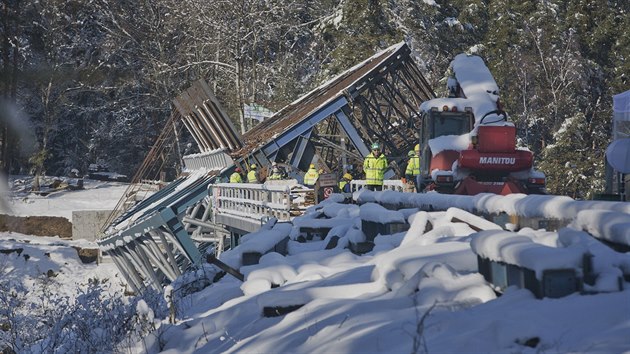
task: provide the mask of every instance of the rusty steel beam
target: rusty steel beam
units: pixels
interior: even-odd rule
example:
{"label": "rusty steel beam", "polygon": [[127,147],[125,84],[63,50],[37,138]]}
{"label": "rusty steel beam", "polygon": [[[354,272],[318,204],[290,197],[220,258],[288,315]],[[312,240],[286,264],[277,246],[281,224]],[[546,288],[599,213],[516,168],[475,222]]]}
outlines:
{"label": "rusty steel beam", "polygon": [[194,138],[202,152],[222,148],[229,151],[240,148],[243,144],[240,135],[236,130],[231,120],[223,108],[207,83],[203,80],[199,80],[173,100],[174,105],[186,122],[185,126]]}

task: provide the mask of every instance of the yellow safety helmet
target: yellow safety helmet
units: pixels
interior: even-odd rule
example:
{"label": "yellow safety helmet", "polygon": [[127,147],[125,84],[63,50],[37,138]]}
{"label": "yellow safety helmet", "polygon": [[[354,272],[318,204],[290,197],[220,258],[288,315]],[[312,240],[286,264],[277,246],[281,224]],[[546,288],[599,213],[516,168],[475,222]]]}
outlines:
{"label": "yellow safety helmet", "polygon": [[257,165],[255,164],[253,164],[249,167],[252,169],[256,169],[257,167]]}
{"label": "yellow safety helmet", "polygon": [[415,156],[415,152],[413,151],[409,151],[408,153],[408,157],[413,157]]}
{"label": "yellow safety helmet", "polygon": [[315,165],[314,164],[310,164],[309,168],[313,169],[314,167],[315,169]]}
{"label": "yellow safety helmet", "polygon": [[420,149],[420,148],[419,144],[416,144],[414,148],[414,151],[419,151]]}
{"label": "yellow safety helmet", "polygon": [[349,181],[351,181],[353,178],[351,174],[347,173],[346,172],[343,176],[343,178]]}

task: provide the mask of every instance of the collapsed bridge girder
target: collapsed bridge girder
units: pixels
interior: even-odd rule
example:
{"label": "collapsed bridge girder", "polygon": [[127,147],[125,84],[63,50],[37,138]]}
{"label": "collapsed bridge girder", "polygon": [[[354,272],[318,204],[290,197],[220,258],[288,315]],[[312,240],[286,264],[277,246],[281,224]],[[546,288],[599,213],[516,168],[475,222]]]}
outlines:
{"label": "collapsed bridge girder", "polygon": [[[434,93],[412,58],[410,50],[406,44],[400,43],[386,49],[343,73],[289,105],[251,129],[241,137],[235,130],[206,83],[199,81],[173,101],[187,127],[198,143],[200,151],[205,152],[222,147],[228,151],[236,165],[246,172],[250,165],[269,166],[273,161],[290,166],[299,174],[303,174],[314,161],[327,171],[344,173],[349,165],[360,167],[362,158],[369,153],[368,144],[379,141],[383,146],[386,156],[397,163],[402,162],[418,140],[418,135],[411,122],[419,117],[419,107],[422,102],[435,97]],[[219,108],[210,109],[208,102]],[[226,173],[233,172],[229,168]]]}
{"label": "collapsed bridge girder", "polygon": [[[205,168],[208,172],[193,174],[176,181],[118,217],[110,226],[105,238],[98,241],[102,251],[112,257],[135,291],[141,291],[147,287],[159,288],[192,266],[198,266],[202,258],[199,248],[201,244],[195,245],[191,236],[192,220],[201,225],[209,224],[208,212],[212,208],[208,199],[208,187],[222,177],[227,177],[237,165],[245,172],[254,163],[264,167],[276,162],[292,167],[294,174],[303,174],[314,161],[329,172],[350,172],[358,176],[361,171],[363,157],[369,153],[368,144],[380,141],[388,160],[399,163],[406,158],[406,151],[412,149],[417,140],[417,134],[411,122],[419,116],[420,103],[435,96],[411,57],[411,50],[403,43],[399,43],[375,55],[297,100],[241,136],[236,130],[209,87],[203,80],[199,81],[175,99],[176,115],[195,139],[201,153],[184,157],[187,169]],[[216,224],[215,234],[228,226]],[[197,211],[201,207],[205,210],[200,220]],[[358,169],[348,169],[352,164]]]}
{"label": "collapsed bridge girder", "polygon": [[[291,104],[243,135],[244,146],[230,154],[243,171],[253,163],[265,166],[274,161],[286,163],[301,171],[305,171],[316,156],[321,159],[320,165],[328,170],[340,173],[344,171],[342,157],[346,158],[349,164],[360,166],[362,158],[369,153],[367,145],[377,141],[384,145],[386,156],[400,163],[417,142],[418,136],[410,122],[418,117],[421,102],[436,97],[411,57],[411,51],[403,42],[377,54]],[[328,142],[322,144],[322,137]]]}

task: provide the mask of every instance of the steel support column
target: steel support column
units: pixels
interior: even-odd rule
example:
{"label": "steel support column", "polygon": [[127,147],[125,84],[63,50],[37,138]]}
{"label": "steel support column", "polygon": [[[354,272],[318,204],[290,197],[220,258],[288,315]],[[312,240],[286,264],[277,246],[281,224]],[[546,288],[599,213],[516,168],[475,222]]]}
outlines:
{"label": "steel support column", "polygon": [[370,152],[370,151],[354,126],[350,121],[347,115],[342,111],[344,110],[340,110],[335,113],[335,117],[352,143],[362,156],[367,156]]}

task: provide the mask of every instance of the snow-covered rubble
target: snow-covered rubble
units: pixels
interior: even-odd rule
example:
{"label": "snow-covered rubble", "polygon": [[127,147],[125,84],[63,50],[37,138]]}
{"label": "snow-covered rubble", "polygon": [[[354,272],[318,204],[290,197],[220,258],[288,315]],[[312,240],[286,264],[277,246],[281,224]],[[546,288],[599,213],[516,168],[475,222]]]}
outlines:
{"label": "snow-covered rubble", "polygon": [[[146,316],[157,329],[130,348],[132,352],[194,353],[292,352],[301,353],[416,352],[420,344],[429,352],[586,352],[624,352],[630,350],[626,335],[630,331],[628,294],[630,286],[624,281],[624,290],[619,291],[619,279],[630,270],[629,255],[613,251],[586,232],[600,237],[623,232],[624,219],[630,209],[625,203],[582,202],[563,197],[513,195],[507,196],[482,195],[471,197],[364,191],[356,194],[363,205],[341,204],[341,198],[334,198],[311,208],[291,223],[271,223],[259,231],[243,237],[240,245],[223,253],[220,259],[238,269],[246,277],[243,282],[229,275],[217,278],[218,270],[208,271],[209,263],[193,274],[185,274],[170,286],[168,294],[176,299],[172,324],[141,302],[135,311]],[[499,297],[478,271],[476,251],[498,260],[513,261],[538,269],[560,266],[577,266],[577,254],[591,254],[594,276],[583,288],[592,295],[575,294],[556,299],[537,299],[529,291],[509,288]],[[509,232],[477,216],[507,211],[523,217],[569,217],[575,222],[555,232],[525,228]],[[406,222],[410,228],[391,235],[376,235],[374,250],[362,255],[353,254],[347,247],[352,243],[366,241],[361,218],[386,223]],[[73,263],[65,252],[59,252],[46,259],[46,247],[40,255],[47,267],[71,272]],[[184,292],[182,279],[202,276],[215,282],[195,293]],[[0,253],[4,271],[30,266],[22,258]],[[298,242],[301,227],[328,229],[324,237]],[[240,259],[245,252],[261,252],[258,264],[243,266]],[[288,237],[287,255],[272,251],[274,243]],[[63,292],[73,287],[70,277],[60,275],[54,279],[63,283],[57,289]],[[9,236],[3,235],[3,248],[16,246]],[[475,235],[489,235],[482,245],[476,245]],[[107,264],[90,267],[90,272],[98,273]],[[390,207],[396,205],[402,209],[388,211],[376,202]],[[503,242],[512,243],[513,247],[496,248]],[[268,318],[270,308],[278,312]],[[328,248],[334,237],[337,245]],[[33,242],[29,247],[41,247]]]}

